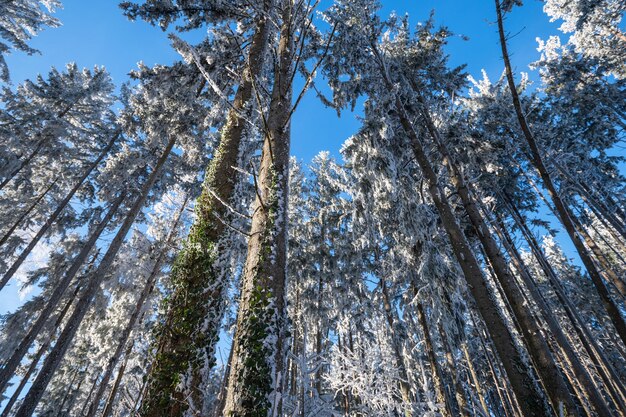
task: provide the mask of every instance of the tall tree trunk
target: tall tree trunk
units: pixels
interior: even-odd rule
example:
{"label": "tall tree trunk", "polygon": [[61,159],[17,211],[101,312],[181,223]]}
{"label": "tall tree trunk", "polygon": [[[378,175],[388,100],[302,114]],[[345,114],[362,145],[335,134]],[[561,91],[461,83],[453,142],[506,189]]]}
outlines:
{"label": "tall tree trunk", "polygon": [[77,303],[76,307],[59,337],[58,341],[44,362],[43,366],[15,417],[30,417],[71,343],[85,315],[89,309],[91,303],[115,258],[127,234],[144,204],[152,187],[160,175],[161,170],[170,154],[175,143],[175,137],[171,137],[150,175],[142,187],[139,195],[134,202],[98,267],[90,277],[86,288]]}
{"label": "tall tree trunk", "polygon": [[114,135],[96,159],[88,167],[74,186],[61,202],[57,208],[48,218],[28,245],[20,254],[9,269],[4,275],[0,281],[0,290],[4,287],[19,268],[40,240],[48,231],[70,202],[76,193],[93,171],[109,152],[121,134]]}
{"label": "tall tree trunk", "polygon": [[100,221],[92,232],[79,253],[73,261],[71,266],[57,285],[37,319],[11,356],[0,371],[0,393],[4,392],[8,383],[17,368],[48,320],[51,314],[58,305],[68,287],[87,259],[88,256],[100,236],[117,211],[125,196],[123,191],[109,209],[104,218]]}
{"label": "tall tree trunk", "polygon": [[610,208],[601,201],[592,195],[586,187],[574,178],[556,161],[552,161],[552,164],[556,167],[560,174],[564,176],[570,184],[574,185],[580,196],[590,207],[594,207],[597,212],[609,222],[622,238],[626,240],[626,227],[614,213],[612,213]]}
{"label": "tall tree trunk", "polygon": [[40,346],[32,360],[27,371],[22,378],[11,397],[7,403],[0,417],[8,417],[13,406],[19,397],[23,389],[36,369],[41,358],[48,349],[52,341],[53,335],[62,323],[77,295],[80,289],[80,285],[78,285],[63,309],[59,314],[51,330],[50,334],[46,339],[44,343]]}
{"label": "tall tree trunk", "polygon": [[622,341],[626,344],[626,323],[617,306],[611,298],[609,293],[595,264],[586,249],[583,242],[577,232],[569,210],[560,197],[544,163],[538,146],[527,122],[516,87],[507,47],[506,37],[503,24],[503,17],[500,0],[495,0],[500,42],[507,80],[518,122],[531,151],[531,160],[551,198],[558,216],[574,245],[590,277],[600,296],[602,302]]}
{"label": "tall tree trunk", "polygon": [[[524,343],[556,413],[564,406],[566,416],[578,416],[577,410],[562,375],[557,367],[553,356],[535,318],[529,310],[522,293],[509,269],[508,265],[489,229],[457,165],[445,144],[441,139],[426,104],[420,98],[420,109],[428,131],[450,173],[450,179],[458,194],[491,266],[522,333]],[[414,85],[417,95],[421,92]]]}
{"label": "tall tree trunk", "polygon": [[282,415],[282,396],[285,382],[284,369],[286,353],[286,341],[285,337],[287,322],[285,295],[286,285],[286,249],[290,132],[290,120],[292,104],[292,77],[294,53],[293,38],[295,29],[292,25],[294,20],[292,0],[284,0],[281,5],[281,27],[273,89],[268,115],[258,180],[254,182],[257,189],[247,254],[242,281],[242,289],[228,385],[224,415],[229,417],[266,414],[273,417]]}
{"label": "tall tree trunk", "polygon": [[[402,353],[401,338],[398,334],[396,321],[398,321],[398,317],[394,313],[386,282],[383,278],[380,282],[382,297],[383,295],[383,306],[389,329],[391,336],[391,344],[400,376],[400,390],[403,402],[409,405],[413,403],[413,397],[411,391],[407,369]],[[407,410],[404,416],[409,417],[413,414],[410,409]],[[414,287],[414,295],[417,291]]]}
{"label": "tall tree trunk", "polygon": [[33,202],[23,214],[19,216],[19,217],[7,231],[0,240],[0,247],[10,238],[13,233],[19,226],[24,219],[29,216],[39,203],[48,193],[56,183],[58,180],[58,176]]}
{"label": "tall tree trunk", "polygon": [[[480,402],[483,412],[485,416],[490,416],[489,409],[486,402],[484,392],[482,388],[482,385],[478,378],[476,371],[468,351],[467,342],[463,342],[461,346],[462,351],[465,359],[466,365],[468,367],[470,375]],[[499,390],[497,386],[495,388]],[[487,352],[484,353],[487,355]],[[501,405],[504,407],[504,404]]]}
{"label": "tall tree trunk", "polygon": [[418,302],[416,309],[417,318],[418,318],[424,338],[425,348],[431,369],[432,377],[436,394],[437,402],[443,405],[442,414],[450,417],[454,416],[450,397],[447,393],[444,383],[442,372],[437,360],[429,328],[424,310],[422,304]]}
{"label": "tall tree trunk", "polygon": [[134,345],[134,341],[131,340],[131,343],[129,343],[124,353],[124,360],[120,366],[114,383],[110,393],[107,399],[104,407],[103,412],[101,417],[109,417],[112,413],[115,402],[115,399],[123,378],[128,361]]}
{"label": "tall tree trunk", "polygon": [[545,257],[541,248],[524,221],[516,207],[513,204],[505,195],[504,200],[516,224],[521,231],[538,263],[544,272],[575,331],[584,348],[593,362],[596,369],[602,378],[612,398],[619,404],[621,408],[626,409],[626,391],[621,383],[612,366],[591,334],[576,309],[571,303],[559,281],[558,277]]}
{"label": "tall tree trunk", "polygon": [[21,162],[19,166],[10,173],[5,179],[0,182],[0,190],[2,190],[21,170],[30,163],[31,160],[38,154],[42,147],[45,141],[44,139],[40,139],[34,149],[28,156],[25,160]]}
{"label": "tall tree trunk", "polygon": [[[487,325],[499,355],[502,360],[512,386],[523,412],[528,416],[544,416],[545,412],[540,393],[531,376],[525,368],[523,357],[515,346],[514,340],[504,320],[494,297],[488,287],[477,260],[460,227],[445,194],[440,187],[438,179],[415,130],[398,95],[395,97],[395,108],[403,128],[410,140],[415,158],[426,180],[429,193],[434,203],[447,234],[457,261],[461,267],[469,288],[476,302],[476,305]],[[374,43],[372,47],[380,66],[381,72],[390,91],[395,88],[389,76],[383,59]]]}
{"label": "tall tree trunk", "polygon": [[453,388],[454,388],[454,393],[450,390],[449,395],[455,397],[458,408],[458,416],[467,417],[467,406],[465,394],[459,380],[459,374],[457,364],[447,335],[441,322],[438,322],[438,329],[439,335],[444,350],[446,362]]}
{"label": "tall tree trunk", "polygon": [[513,263],[516,267],[528,293],[532,299],[538,306],[541,314],[554,338],[559,348],[562,352],[569,368],[580,383],[597,413],[603,416],[610,416],[612,415],[589,373],[582,363],[578,355],[558,322],[536,284],[534,280],[523,263],[521,257],[510,236],[506,230],[495,224],[494,228],[501,237],[501,241],[509,252]]}
{"label": "tall tree trunk", "polygon": [[[207,170],[202,192],[196,204],[196,218],[183,249],[178,256],[171,274],[171,281],[177,287],[167,306],[167,326],[158,328],[159,353],[148,377],[148,389],[142,403],[140,414],[144,417],[180,416],[189,406],[186,394],[179,391],[177,382],[184,378],[190,367],[195,379],[201,379],[200,370],[214,367],[214,352],[223,315],[225,283],[215,265],[219,242],[224,232],[224,222],[235,187],[238,174],[236,170],[241,143],[247,131],[246,125],[253,115],[253,96],[254,86],[263,72],[271,28],[266,15],[275,0],[263,0],[263,10],[259,12],[243,75],[225,124],[221,132],[220,144]],[[196,387],[192,398],[199,402],[200,387]]]}
{"label": "tall tree trunk", "polygon": [[143,290],[138,298],[134,308],[126,325],[119,337],[119,341],[113,354],[109,360],[102,376],[99,387],[85,417],[95,417],[101,401],[114,370],[124,350],[125,345],[128,343],[128,339],[135,326],[143,308],[144,304],[152,292],[164,262],[166,260],[168,251],[172,244],[175,237],[179,222],[187,205],[188,197],[187,197],[180,208],[164,242],[162,242],[163,249],[161,250],[145,283]]}

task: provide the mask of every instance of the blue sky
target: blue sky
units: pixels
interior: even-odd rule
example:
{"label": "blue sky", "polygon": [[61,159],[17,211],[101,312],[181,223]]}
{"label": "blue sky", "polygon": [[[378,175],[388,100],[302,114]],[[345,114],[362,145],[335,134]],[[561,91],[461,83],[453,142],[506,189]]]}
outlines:
{"label": "blue sky", "polygon": [[[14,84],[48,71],[51,66],[61,68],[68,62],[74,61],[81,67],[106,66],[118,86],[127,79],[127,74],[140,60],[149,66],[158,63],[167,64],[179,58],[170,46],[166,33],[141,21],[130,22],[123,16],[116,0],[63,0],[64,7],[54,15],[62,21],[63,27],[45,30],[31,41],[32,46],[40,50],[43,54],[31,56],[21,53],[10,54],[7,58]],[[451,65],[467,64],[469,73],[480,79],[480,70],[484,68],[492,79],[498,77],[502,70],[492,1],[442,0],[385,0],[383,13],[387,14],[394,10],[399,14],[409,13],[413,24],[428,18],[430,11],[434,9],[437,22],[447,26],[456,34],[469,36],[469,41],[463,41],[459,35],[451,39],[448,49]],[[312,94],[308,94],[293,119],[293,136],[292,153],[307,162],[318,152],[325,149],[336,153],[345,139],[356,131],[358,124],[353,115],[347,114],[340,121],[333,110],[324,108]],[[518,70],[527,70],[527,64],[538,58],[535,39],[538,35],[544,38],[555,31],[558,24],[551,24],[542,12],[542,2],[535,0],[529,0],[523,8],[519,8],[509,17],[508,26],[512,33],[520,32],[511,41],[512,58]],[[330,0],[326,0],[321,4],[329,4]]]}
{"label": "blue sky", "polygon": [[[45,29],[31,41],[31,45],[41,51],[41,55],[30,56],[17,52],[7,56],[13,85],[40,74],[46,74],[52,65],[61,69],[66,63],[74,61],[81,67],[106,66],[118,86],[128,79],[127,74],[141,61],[148,65],[170,63],[180,58],[170,46],[166,33],[141,21],[129,22],[118,7],[118,0],[63,0],[64,7],[54,15],[62,21],[61,28]],[[493,1],[441,0],[383,0],[385,15],[393,11],[401,15],[409,13],[412,25],[428,18],[430,11],[434,9],[437,22],[446,26],[457,35],[451,39],[447,48],[451,65],[467,64],[467,71],[476,78],[481,78],[480,69],[485,69],[492,80],[500,76],[502,69]],[[355,114],[344,113],[340,120],[333,109],[324,108],[313,94],[309,93],[301,103],[292,123],[292,154],[306,163],[321,150],[328,150],[337,155],[342,143],[359,128]],[[507,21],[508,30],[516,35],[509,41],[512,59],[517,71],[528,71],[528,64],[539,58],[535,37],[545,38],[557,32],[558,23],[551,23],[542,10],[543,2],[536,0],[527,0],[523,8],[516,8]],[[13,309],[20,303],[15,286],[12,285],[0,295],[0,314]],[[330,4],[331,0],[323,0],[321,5]],[[460,35],[466,35],[470,40],[463,40]],[[192,35],[200,39],[201,32]]]}

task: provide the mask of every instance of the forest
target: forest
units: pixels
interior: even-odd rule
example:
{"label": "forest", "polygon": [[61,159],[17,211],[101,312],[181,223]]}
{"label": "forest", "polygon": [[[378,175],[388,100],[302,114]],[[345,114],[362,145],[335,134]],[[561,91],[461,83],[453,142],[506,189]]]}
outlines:
{"label": "forest", "polygon": [[[559,33],[538,41],[539,60],[521,63],[510,43],[518,29],[506,18],[527,8],[531,0],[496,0],[484,2],[491,12],[491,28],[501,77],[474,78],[464,66],[453,65],[447,49],[451,37],[463,36],[438,23],[436,12],[423,16],[383,12],[384,0],[140,0],[119,2],[118,15],[165,30],[178,59],[174,63],[136,66],[122,83],[115,83],[105,67],[82,68],[73,62],[14,85],[10,55],[43,53],[31,45],[36,35],[60,26],[61,0],[0,0],[0,306],[22,291],[16,308],[2,308],[0,318],[0,417],[283,417],[626,417],[626,33],[624,0],[540,0],[544,20],[554,22]],[[357,112],[358,131],[342,140],[338,154],[319,148],[313,160],[301,161],[292,151],[293,121],[306,95],[343,118]],[[203,39],[190,41],[189,33],[201,31]]]}

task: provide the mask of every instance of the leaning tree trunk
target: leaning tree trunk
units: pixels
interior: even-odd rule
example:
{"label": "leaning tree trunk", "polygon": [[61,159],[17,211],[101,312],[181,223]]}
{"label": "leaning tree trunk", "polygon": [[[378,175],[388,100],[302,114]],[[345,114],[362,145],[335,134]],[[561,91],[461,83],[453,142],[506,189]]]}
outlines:
{"label": "leaning tree trunk", "polygon": [[48,231],[70,202],[71,200],[87,178],[99,164],[109,152],[120,135],[118,132],[112,138],[99,155],[96,160],[91,163],[72,189],[69,192],[61,202],[55,211],[51,214],[32,240],[13,263],[9,269],[4,275],[0,281],[0,290],[4,287],[19,268],[40,240]]}
{"label": "leaning tree trunk", "polygon": [[135,326],[143,308],[144,304],[152,292],[164,262],[167,258],[168,251],[172,244],[175,237],[179,222],[187,205],[188,198],[186,198],[179,211],[164,242],[162,242],[163,249],[160,252],[148,278],[125,327],[120,335],[118,344],[113,354],[109,360],[101,379],[100,384],[92,401],[86,415],[88,417],[95,417],[101,401],[114,370],[123,352],[129,337]]}
{"label": "leaning tree trunk", "polygon": [[80,289],[80,285],[77,285],[76,289],[58,316],[51,330],[51,334],[47,337],[45,341],[38,349],[36,354],[32,359],[28,369],[22,378],[5,407],[0,417],[8,417],[13,406],[19,397],[21,392],[36,369],[41,358],[48,349],[53,339],[53,335],[62,323],[64,319],[75,299]]}
{"label": "leaning tree trunk", "polygon": [[587,352],[600,376],[601,376],[612,398],[624,409],[626,409],[626,392],[624,388],[610,363],[593,337],[575,308],[570,301],[561,285],[555,272],[545,257],[538,243],[525,223],[517,209],[505,195],[504,200],[516,224],[520,229],[532,252],[549,281],[557,297],[572,325],[580,341]]}
{"label": "leaning tree trunk", "polygon": [[290,133],[293,58],[293,0],[286,0],[282,3],[280,36],[272,96],[268,114],[258,179],[255,183],[257,189],[247,254],[242,281],[242,286],[231,367],[227,388],[224,415],[229,417],[255,415],[282,416],[282,397],[285,380],[286,338],[287,315],[286,310],[286,247]]}
{"label": "leaning tree trunk", "polygon": [[450,417],[454,416],[452,401],[451,395],[448,395],[448,391],[444,385],[443,375],[437,359],[432,340],[428,323],[422,304],[418,302],[416,310],[417,317],[424,337],[425,348],[431,369],[432,377],[438,403],[443,404],[442,415]]}
{"label": "leaning tree trunk", "polygon": [[[566,383],[556,364],[548,345],[541,332],[539,324],[525,303],[523,295],[514,278],[504,258],[463,178],[459,168],[455,162],[446,145],[441,139],[427,107],[423,100],[419,99],[421,105],[420,109],[428,131],[431,137],[443,159],[444,165],[448,167],[451,181],[457,192],[489,262],[502,289],[506,300],[512,311],[513,315],[518,323],[523,337],[522,339],[529,353],[536,370],[550,399],[555,412],[559,414],[563,407],[563,415],[574,416],[578,415],[577,410]],[[551,314],[547,309],[545,314]]]}
{"label": "leaning tree trunk", "polygon": [[[398,95],[396,93],[395,108],[404,131],[410,140],[415,158],[428,184],[428,190],[448,236],[454,254],[462,270],[477,307],[488,327],[492,339],[505,368],[512,387],[524,414],[528,416],[542,416],[546,414],[542,401],[542,397],[532,377],[528,372],[522,355],[517,349],[513,338],[502,316],[494,296],[489,289],[477,260],[458,223],[445,194],[439,185],[439,181],[414,128]],[[373,44],[372,49],[379,63],[381,72],[386,84],[390,91],[394,91],[394,85],[388,73],[383,59],[378,50],[377,46]]]}
{"label": "leaning tree trunk", "polygon": [[523,282],[531,298],[538,306],[542,316],[554,338],[558,347],[562,352],[569,367],[587,395],[591,404],[599,415],[606,416],[613,415],[608,408],[605,401],[587,370],[583,365],[571,342],[566,336],[548,304],[524,264],[519,253],[507,231],[498,225],[494,225],[495,232],[500,235],[501,241],[508,252],[510,253],[511,259],[516,267]]}
{"label": "leaning tree trunk", "polygon": [[38,154],[46,140],[42,139],[38,141],[38,142],[35,148],[28,156],[25,160],[21,162],[19,166],[15,169],[4,179],[0,183],[0,190],[2,190],[23,168],[27,166],[34,157]]}
{"label": "leaning tree trunk", "polygon": [[495,0],[499,34],[500,42],[507,80],[518,122],[531,151],[531,161],[538,172],[552,200],[558,216],[574,245],[590,277],[600,296],[602,302],[622,341],[626,344],[626,323],[623,318],[618,307],[611,298],[599,272],[576,230],[571,213],[560,197],[544,163],[537,143],[527,123],[516,87],[509,57],[503,23],[503,14],[501,8],[500,0]]}
{"label": "leaning tree trunk", "polygon": [[117,198],[107,212],[105,216],[97,225],[81,249],[79,253],[73,261],[71,266],[57,285],[37,319],[15,350],[0,372],[0,393],[4,392],[9,381],[17,368],[48,320],[51,314],[57,306],[73,279],[80,270],[97,241],[117,211],[124,199],[126,193],[122,192]]}
{"label": "leaning tree trunk", "polygon": [[[238,157],[241,142],[247,130],[246,125],[253,114],[253,89],[264,68],[266,52],[268,48],[270,25],[264,12],[260,12],[249,50],[247,63],[231,109],[221,133],[220,145],[207,170],[202,192],[196,204],[196,218],[183,249],[179,252],[170,278],[175,288],[174,293],[167,305],[166,326],[161,326],[157,329],[159,350],[153,367],[148,376],[148,389],[142,403],[140,415],[144,417],[156,417],[164,415],[180,416],[189,406],[185,393],[181,391],[178,383],[190,370],[196,380],[201,379],[200,370],[214,367],[214,352],[223,315],[225,283],[215,265],[217,248],[224,231],[224,221],[236,185]],[[199,398],[200,387],[195,387],[192,400]],[[272,0],[264,0],[264,10],[269,11]]]}
{"label": "leaning tree trunk", "polygon": [[98,267],[90,277],[87,285],[66,325],[60,335],[56,344],[46,359],[30,390],[15,417],[30,417],[70,345],[102,282],[106,276],[127,234],[144,204],[152,187],[160,175],[163,167],[175,143],[175,137],[171,136],[155,167],[142,187],[139,195],[133,204]]}
{"label": "leaning tree trunk", "polygon": [[29,216],[39,203],[48,193],[56,183],[58,180],[58,176],[32,203],[27,209],[24,213],[23,212],[7,231],[0,240],[0,246],[7,242],[13,233],[19,226],[23,220]]}

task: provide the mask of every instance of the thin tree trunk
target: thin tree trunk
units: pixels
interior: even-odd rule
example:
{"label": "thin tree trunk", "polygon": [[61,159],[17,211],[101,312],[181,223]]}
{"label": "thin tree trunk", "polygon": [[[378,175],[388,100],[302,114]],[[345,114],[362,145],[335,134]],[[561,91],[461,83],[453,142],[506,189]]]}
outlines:
{"label": "thin tree trunk", "polygon": [[454,416],[450,397],[447,395],[447,391],[444,386],[444,382],[442,372],[437,360],[426,317],[422,304],[418,302],[416,309],[417,317],[420,324],[424,339],[426,353],[429,361],[437,400],[438,403],[443,404],[442,414],[446,415],[450,417]]}
{"label": "thin tree trunk", "polygon": [[83,246],[70,267],[54,290],[41,313],[24,338],[0,371],[0,393],[4,392],[8,383],[17,368],[48,320],[51,314],[57,306],[66,290],[84,263],[95,244],[102,233],[117,211],[125,196],[123,191],[113,204],[112,204],[104,218],[100,221]]}
{"label": "thin tree trunk", "polygon": [[[394,321],[399,320],[394,313],[385,279],[381,279],[380,285],[383,298],[383,306],[391,335],[391,343],[400,375],[401,380],[399,384],[403,402],[409,405],[413,403],[413,398],[409,384],[408,374],[402,351],[399,335],[397,333],[397,326]],[[409,409],[405,414],[406,417],[410,417],[412,413]],[[416,291],[414,288],[414,294]]]}
{"label": "thin tree trunk", "polygon": [[509,252],[523,282],[532,299],[538,306],[542,316],[546,323],[559,348],[562,352],[569,368],[571,369],[578,382],[580,382],[592,405],[598,414],[604,416],[610,416],[612,415],[596,385],[566,336],[536,284],[524,264],[508,233],[502,227],[494,226],[496,232],[500,234],[502,243]]}
{"label": "thin tree trunk", "polygon": [[39,203],[48,193],[56,183],[58,180],[58,178],[54,178],[56,179],[46,188],[44,192],[40,194],[37,198],[28,208],[13,224],[0,240],[0,247],[6,242],[21,223],[24,219],[30,215],[30,214],[35,208]]}
{"label": "thin tree trunk", "polygon": [[538,145],[527,123],[516,87],[507,48],[506,37],[504,30],[500,0],[495,0],[499,34],[506,75],[508,84],[518,121],[531,151],[532,161],[550,195],[558,216],[574,245],[590,277],[600,296],[602,302],[622,341],[626,344],[626,323],[617,306],[611,298],[609,293],[596,266],[591,258],[577,232],[568,208],[561,199],[544,164]]}
{"label": "thin tree trunk", "polygon": [[[487,325],[499,355],[502,360],[512,386],[523,412],[528,416],[544,416],[545,412],[540,393],[530,375],[525,368],[524,362],[521,353],[517,351],[513,338],[500,312],[495,299],[488,288],[480,267],[460,227],[443,191],[439,185],[439,181],[399,97],[395,97],[395,108],[403,128],[410,140],[415,158],[427,182],[429,193],[435,205],[447,234],[457,261],[461,267],[469,288],[476,302],[476,305]],[[389,89],[393,92],[394,86],[387,72],[383,59],[374,43],[372,47],[381,67],[381,72]]]}
{"label": "thin tree trunk", "polygon": [[62,323],[77,295],[80,289],[80,285],[78,285],[70,298],[57,318],[51,330],[50,334],[39,348],[34,356],[28,369],[6,405],[0,417],[8,417],[9,414],[13,406],[19,397],[24,387],[36,369],[41,358],[48,349],[52,341],[52,337],[53,335]]}
{"label": "thin tree trunk", "polygon": [[91,387],[80,411],[77,415],[83,416],[85,411],[87,407],[90,402],[90,399],[97,385],[100,378],[101,373],[100,375],[101,370],[99,370],[98,375],[97,373],[92,383]]}
{"label": "thin tree trunk", "polygon": [[[486,254],[487,259],[492,267],[496,278],[519,326],[522,334],[524,343],[556,413],[564,406],[566,415],[573,416],[578,415],[577,410],[563,378],[556,365],[547,343],[542,334],[539,324],[526,305],[523,295],[514,278],[474,199],[462,176],[460,170],[449,151],[446,145],[441,139],[426,104],[420,99],[420,108],[428,131],[450,173],[450,178],[460,198],[464,208],[476,232],[478,238]],[[414,90],[419,94],[419,90],[413,85]]]}
{"label": "thin tree trunk", "polygon": [[[461,349],[464,355],[465,361],[467,366],[469,370],[470,375],[481,405],[484,416],[488,417],[490,415],[489,411],[489,407],[487,405],[481,383],[478,378],[477,374],[472,361],[469,355],[466,342],[462,342]],[[499,389],[496,385],[496,390],[500,390]],[[485,352],[485,356],[489,353]],[[504,408],[504,403],[502,405]]]}
{"label": "thin tree trunk", "polygon": [[505,195],[504,199],[514,220],[528,243],[532,253],[538,261],[540,266],[543,270],[557,296],[577,335],[583,346],[589,355],[597,370],[615,401],[617,401],[621,408],[626,409],[626,397],[624,388],[609,361],[603,354],[601,349],[598,345],[575,308],[571,303],[559,281],[557,276],[549,263],[546,259],[538,243],[522,218],[520,213],[510,200],[509,201]]}
{"label": "thin tree trunk", "polygon": [[134,341],[131,340],[131,344],[130,342],[124,353],[124,360],[120,366],[114,383],[110,393],[108,397],[101,417],[109,417],[113,410],[115,399],[123,378],[128,361],[134,345]]}
{"label": "thin tree trunk", "polygon": [[[224,222],[235,187],[238,174],[236,170],[241,141],[249,129],[245,127],[253,115],[253,99],[254,86],[259,80],[265,67],[265,59],[271,27],[266,15],[274,0],[263,0],[263,7],[258,16],[242,78],[221,134],[220,144],[207,170],[201,194],[196,204],[196,218],[184,247],[180,252],[170,278],[179,288],[168,302],[167,311],[168,328],[159,329],[158,344],[162,346],[160,352],[148,377],[148,388],[139,412],[142,417],[159,417],[163,415],[179,416],[190,406],[186,394],[178,391],[176,381],[188,372],[191,366],[196,379],[200,379],[199,373],[201,369],[214,367],[214,353],[223,316],[225,283],[214,263],[219,242],[225,227]],[[201,387],[196,387],[191,398],[195,402],[200,401]],[[205,358],[210,362],[204,364]]]}
{"label": "thin tree trunk", "polygon": [[439,336],[444,350],[446,362],[450,376],[451,381],[454,388],[454,393],[452,393],[450,389],[449,395],[455,397],[458,409],[458,414],[463,417],[467,417],[467,405],[465,395],[459,380],[458,369],[447,334],[446,333],[441,322],[438,322],[438,328]]}
{"label": "thin tree trunk", "polygon": [[100,384],[86,415],[88,417],[95,417],[101,400],[104,395],[110,379],[127,343],[129,337],[135,326],[143,308],[144,304],[152,292],[166,257],[169,247],[173,244],[173,240],[176,235],[179,222],[187,205],[188,197],[187,197],[180,208],[164,242],[162,242],[163,248],[160,252],[157,259],[154,264],[150,274],[138,299],[127,323],[120,335],[118,344],[105,369]]}
{"label": "thin tree trunk", "polygon": [[45,141],[44,139],[40,139],[35,148],[22,163],[3,180],[0,184],[0,190],[2,190],[24,167],[28,165],[33,158],[38,154],[42,147]]}
{"label": "thin tree trunk", "polygon": [[292,78],[294,51],[293,5],[291,0],[282,1],[280,37],[277,55],[278,61],[274,78],[274,83],[265,132],[265,136],[258,179],[255,183],[257,189],[246,261],[242,278],[242,290],[229,379],[224,414],[228,416],[259,414],[266,412],[270,416],[282,416],[282,396],[285,382],[284,369],[286,354],[285,336],[287,321],[285,297],[286,283],[286,245],[290,134],[290,122],[292,103]]}
{"label": "thin tree trunk", "polygon": [[83,183],[109,152],[121,134],[117,133],[112,138],[99,155],[88,167],[74,186],[61,202],[55,211],[51,214],[32,240],[13,263],[9,269],[4,275],[0,281],[0,290],[5,286],[22,264],[40,240],[48,231],[70,202]]}
{"label": "thin tree trunk", "polygon": [[61,334],[56,344],[44,362],[43,366],[15,417],[30,417],[71,343],[93,299],[115,258],[127,234],[144,204],[152,187],[161,173],[162,168],[171,152],[175,142],[175,137],[171,137],[156,165],[143,186],[139,195],[133,204],[95,272],[90,277],[87,287],[77,303],[76,307]]}
{"label": "thin tree trunk", "polygon": [[602,202],[589,193],[588,189],[585,187],[568,173],[558,162],[552,160],[552,163],[557,169],[568,181],[571,184],[576,188],[582,198],[590,207],[594,207],[613,227],[623,239],[626,239],[626,227],[608,207]]}

